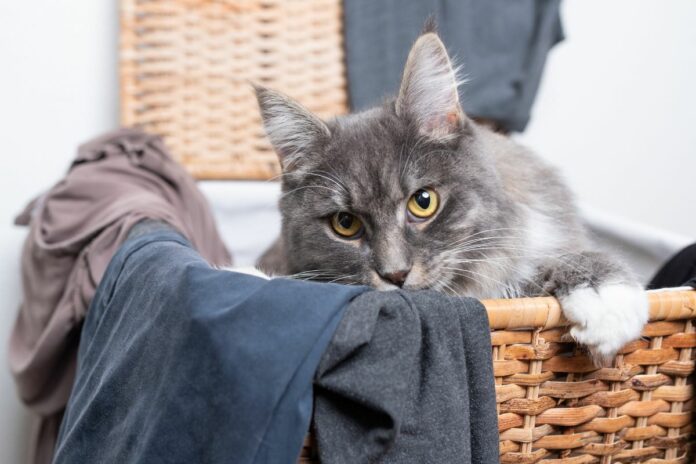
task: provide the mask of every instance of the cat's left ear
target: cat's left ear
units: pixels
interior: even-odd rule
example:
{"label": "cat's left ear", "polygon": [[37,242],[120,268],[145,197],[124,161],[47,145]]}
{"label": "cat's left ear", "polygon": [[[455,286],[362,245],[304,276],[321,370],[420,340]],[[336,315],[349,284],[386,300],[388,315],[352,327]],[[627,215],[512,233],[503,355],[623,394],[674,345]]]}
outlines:
{"label": "cat's left ear", "polygon": [[464,122],[465,115],[460,107],[456,74],[444,45],[435,32],[426,32],[417,39],[409,54],[405,68],[398,97],[396,101],[396,111],[398,116],[413,119],[422,135],[438,140],[448,141],[457,137]]}
{"label": "cat's left ear", "polygon": [[265,130],[280,160],[284,172],[291,171],[301,166],[307,155],[313,151],[330,137],[330,131],[324,122],[301,105],[288,97],[279,92],[255,85],[254,87],[261,112]]}

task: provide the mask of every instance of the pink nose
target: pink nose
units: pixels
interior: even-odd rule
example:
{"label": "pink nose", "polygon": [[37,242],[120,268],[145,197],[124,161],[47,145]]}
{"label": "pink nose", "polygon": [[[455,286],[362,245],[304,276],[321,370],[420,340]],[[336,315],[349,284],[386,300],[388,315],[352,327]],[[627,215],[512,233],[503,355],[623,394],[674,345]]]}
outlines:
{"label": "pink nose", "polygon": [[381,277],[399,287],[402,287],[408,275],[410,270],[401,270],[398,271],[380,274]]}

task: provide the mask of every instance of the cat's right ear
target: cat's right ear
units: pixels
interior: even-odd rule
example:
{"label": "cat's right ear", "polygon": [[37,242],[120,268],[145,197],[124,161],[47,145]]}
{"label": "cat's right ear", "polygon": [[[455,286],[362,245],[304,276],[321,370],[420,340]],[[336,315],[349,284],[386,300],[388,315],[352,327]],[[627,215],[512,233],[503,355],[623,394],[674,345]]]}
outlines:
{"label": "cat's right ear", "polygon": [[330,136],[330,131],[325,123],[301,105],[283,94],[254,84],[255,91],[262,117],[265,130],[280,160],[284,172],[291,171],[302,165],[303,156],[311,152],[317,145],[326,141]]}

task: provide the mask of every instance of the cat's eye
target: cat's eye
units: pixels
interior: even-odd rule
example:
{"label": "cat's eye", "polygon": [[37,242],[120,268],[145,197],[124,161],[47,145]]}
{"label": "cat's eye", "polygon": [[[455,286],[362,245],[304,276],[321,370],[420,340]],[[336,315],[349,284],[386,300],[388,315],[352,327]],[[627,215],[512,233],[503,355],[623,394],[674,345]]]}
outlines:
{"label": "cat's eye", "polygon": [[364,228],[361,220],[354,215],[346,212],[338,212],[332,216],[330,221],[333,229],[337,234],[343,238],[350,239],[357,239],[362,235]]}
{"label": "cat's eye", "polygon": [[432,216],[437,210],[439,203],[439,199],[437,194],[432,188],[423,188],[416,191],[409,199],[407,205],[408,211],[417,219],[423,220]]}

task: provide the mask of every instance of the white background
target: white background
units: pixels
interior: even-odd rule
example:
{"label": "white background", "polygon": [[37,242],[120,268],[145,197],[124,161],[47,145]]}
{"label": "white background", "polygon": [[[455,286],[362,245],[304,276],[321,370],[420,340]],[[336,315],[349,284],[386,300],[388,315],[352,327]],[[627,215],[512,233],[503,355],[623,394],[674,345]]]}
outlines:
{"label": "white background", "polygon": [[696,2],[689,0],[611,0],[569,0],[564,4],[563,17],[567,40],[552,51],[530,125],[521,139],[561,168],[583,202],[624,217],[658,226],[693,237],[696,233],[696,206],[694,202],[694,181],[696,168]]}
{"label": "white background", "polygon": [[[551,53],[531,126],[520,139],[559,166],[583,202],[614,215],[638,221],[691,237],[696,235],[693,180],[696,172],[696,21],[696,2],[691,0],[566,0],[562,11],[567,39]],[[19,299],[18,255],[24,231],[11,225],[14,216],[30,198],[53,183],[63,174],[79,142],[118,125],[117,43],[117,6],[108,0],[0,1],[0,157],[3,166],[0,187],[0,347],[0,463],[24,462],[27,420],[16,397],[5,359],[8,336]]]}

